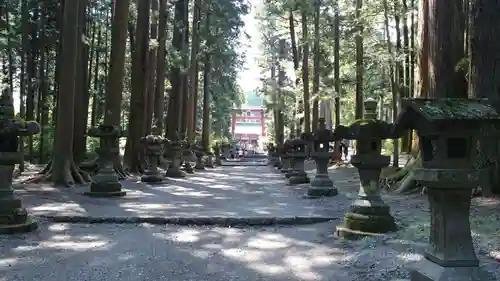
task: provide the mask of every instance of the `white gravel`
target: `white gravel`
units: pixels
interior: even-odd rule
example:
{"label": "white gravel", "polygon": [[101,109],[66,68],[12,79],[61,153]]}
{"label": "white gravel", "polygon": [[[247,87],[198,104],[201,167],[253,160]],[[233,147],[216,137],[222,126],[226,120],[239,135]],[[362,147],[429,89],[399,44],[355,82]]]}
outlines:
{"label": "white gravel", "polygon": [[[426,240],[407,236],[404,231],[382,238],[369,238],[357,241],[349,241],[338,239],[332,236],[333,225],[328,223],[297,227],[239,229],[210,227],[172,227],[145,225],[104,225],[58,224],[42,223],[40,231],[30,234],[0,237],[0,276],[9,281],[34,280],[44,281],[63,280],[71,281],[98,280],[119,281],[162,280],[205,280],[209,281],[242,280],[253,281],[266,280],[325,280],[348,281],[361,280],[380,281],[407,279],[410,265],[420,259]],[[476,239],[479,254],[486,269],[500,277],[499,264],[487,255],[489,245],[484,244],[481,239]]]}

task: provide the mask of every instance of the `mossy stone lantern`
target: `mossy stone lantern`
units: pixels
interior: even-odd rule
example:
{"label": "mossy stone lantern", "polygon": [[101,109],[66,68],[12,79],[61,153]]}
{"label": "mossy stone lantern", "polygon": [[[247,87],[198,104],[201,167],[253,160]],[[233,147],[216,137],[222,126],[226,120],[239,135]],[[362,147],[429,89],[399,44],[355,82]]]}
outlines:
{"label": "mossy stone lantern", "polygon": [[196,156],[194,152],[194,145],[188,141],[184,141],[183,143],[182,150],[182,154],[183,168],[186,173],[190,174],[194,174],[195,170],[194,171],[194,167],[196,164]]}
{"label": "mossy stone lantern", "polygon": [[186,177],[186,173],[181,170],[183,148],[184,142],[177,133],[175,138],[170,140],[171,139],[165,140],[166,147],[167,145],[171,160],[170,164],[166,172],[166,176],[172,178],[182,178]]}
{"label": "mossy stone lantern", "polygon": [[291,168],[292,170],[291,175],[288,180],[290,185],[309,183],[310,181],[307,174],[305,170],[304,161],[308,158],[307,143],[307,136],[304,132],[300,138],[296,138],[290,141],[290,145],[292,146],[291,159]]}
{"label": "mossy stone lantern", "polygon": [[204,150],[202,145],[199,143],[195,144],[193,147],[192,153],[193,152],[196,158],[196,162],[194,166],[194,169],[199,170],[205,170],[205,164],[204,159],[205,159],[207,155]]}
{"label": "mossy stone lantern", "polygon": [[293,148],[291,144],[293,137],[290,138],[285,140],[284,144],[283,145],[283,152],[281,158],[282,163],[281,172],[284,173],[287,178],[288,178],[292,175],[290,174],[291,168],[291,153]]}
{"label": "mossy stone lantern", "polygon": [[481,126],[488,124],[499,123],[500,117],[496,110],[484,100],[443,98],[430,100],[424,99],[410,99],[402,101],[403,108],[395,125],[395,134],[410,129],[416,130],[419,140],[422,168],[413,169],[415,179],[427,188],[427,193],[430,206],[430,230],[429,243],[425,253],[425,257],[411,273],[411,281],[443,281],[447,280],[472,281],[494,280],[495,278],[480,269],[478,259],[475,253],[472,241],[469,217],[472,190],[479,185],[478,171],[474,166],[476,154],[476,148]]}
{"label": "mossy stone lantern", "polygon": [[363,236],[378,235],[396,230],[397,226],[390,212],[390,208],[383,200],[380,194],[379,181],[382,168],[388,166],[390,162],[390,156],[381,155],[382,140],[393,138],[393,126],[383,121],[377,120],[377,100],[369,98],[364,103],[364,119],[356,121],[348,127],[340,126],[334,132],[336,139],[349,139],[356,140],[356,154],[351,157],[351,164],[357,168],[360,178],[360,186],[357,198],[350,207],[350,211],[344,215],[344,225],[337,227],[337,234],[347,238],[357,238]]}
{"label": "mossy stone lantern", "polygon": [[151,131],[151,134],[141,138],[141,143],[145,146],[147,161],[147,166],[141,178],[142,183],[143,182],[152,184],[157,183],[163,183],[164,178],[161,174],[158,169],[158,164],[160,160],[165,139],[161,136],[161,132],[158,127],[154,126]]}
{"label": "mossy stone lantern", "polygon": [[95,150],[99,157],[98,159],[99,165],[98,171],[92,178],[92,182],[90,187],[90,191],[83,193],[86,195],[92,197],[118,197],[125,196],[126,192],[122,190],[122,186],[119,181],[119,177],[114,168],[114,164],[119,154],[118,141],[122,133],[117,126],[102,124],[100,125],[89,129],[88,134],[89,136],[99,138],[100,142],[100,146]]}
{"label": "mossy stone lantern", "polygon": [[329,197],[336,196],[338,192],[328,174],[328,166],[331,155],[330,150],[330,144],[334,139],[332,131],[327,129],[326,124],[326,120],[323,118],[319,118],[318,123],[318,127],[313,136],[311,156],[315,161],[316,165],[316,174],[314,178],[311,182],[311,187],[307,191],[307,197],[313,198],[322,197]]}
{"label": "mossy stone lantern", "polygon": [[22,163],[23,159],[22,154],[18,151],[19,137],[32,135],[40,132],[40,126],[35,122],[27,122],[20,120],[14,118],[14,109],[12,96],[6,90],[0,97],[0,234],[7,234],[27,232],[37,229],[37,223],[35,219],[31,217],[23,206],[21,200],[14,195],[12,184],[13,173],[15,164]]}
{"label": "mossy stone lantern", "polygon": [[215,156],[215,165],[220,166],[222,164],[221,159],[221,150],[220,145],[217,141],[213,147],[214,152]]}
{"label": "mossy stone lantern", "polygon": [[204,164],[206,168],[214,168],[214,155],[213,151],[209,148],[207,152],[206,150],[206,156]]}

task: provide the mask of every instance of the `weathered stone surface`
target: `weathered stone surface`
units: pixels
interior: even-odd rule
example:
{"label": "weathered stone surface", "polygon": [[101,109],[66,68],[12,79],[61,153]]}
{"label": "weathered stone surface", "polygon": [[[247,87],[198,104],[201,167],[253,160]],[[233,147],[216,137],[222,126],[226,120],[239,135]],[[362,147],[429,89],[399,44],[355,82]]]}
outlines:
{"label": "weathered stone surface", "polygon": [[18,222],[13,224],[4,224],[0,223],[0,234],[8,234],[25,233],[33,231],[37,229],[38,227],[38,222],[33,217],[29,216],[27,216],[22,222]]}
{"label": "weathered stone surface", "polygon": [[411,281],[478,281],[495,280],[495,276],[489,272],[483,269],[478,266],[452,267],[445,267],[426,259],[422,259],[418,264],[411,272]]}
{"label": "weathered stone surface", "polygon": [[167,170],[165,176],[171,178],[182,178],[186,177],[186,173],[185,172],[181,170],[182,158],[182,142],[178,140],[168,140],[166,144],[169,147],[167,148],[170,152],[171,156],[170,155],[171,159],[170,165]]}
{"label": "weathered stone surface", "polygon": [[305,173],[304,161],[308,158],[307,145],[306,139],[307,137],[304,133],[301,137],[290,141],[290,145],[292,148],[292,152],[290,153],[291,161],[292,166],[291,167],[290,177],[288,178],[288,182],[290,185],[303,184],[311,182],[306,172]]}
{"label": "weathered stone surface", "polygon": [[98,154],[99,158],[98,172],[92,178],[92,182],[89,191],[84,193],[87,195],[93,197],[117,197],[126,195],[126,192],[122,191],[122,187],[117,174],[114,169],[114,159],[119,155],[118,142],[121,132],[117,126],[102,124],[93,128],[88,131],[89,136],[99,138],[100,142],[100,147],[96,149],[96,153]]}
{"label": "weathered stone surface", "polygon": [[[356,237],[360,234],[373,235],[385,233],[396,230],[397,226],[394,219],[390,213],[389,207],[383,200],[380,194],[379,181],[382,168],[388,166],[390,162],[390,157],[381,155],[381,140],[391,137],[391,125],[374,119],[377,117],[376,111],[377,101],[373,99],[367,99],[364,104],[364,119],[356,121],[349,127],[340,127],[335,133],[339,139],[356,139],[356,143],[357,147],[356,154],[351,157],[351,164],[357,168],[360,178],[360,185],[357,199],[353,203],[349,212],[344,215],[344,225],[339,227],[337,230],[338,235]],[[355,232],[356,236],[351,235]]]}
{"label": "weathered stone surface", "polygon": [[142,183],[143,182],[156,184],[162,182],[164,179],[159,170],[158,169],[158,163],[160,162],[160,158],[162,154],[163,147],[165,140],[161,135],[161,130],[155,126],[153,126],[151,134],[141,139],[141,141],[145,147],[147,160],[147,166],[141,178]]}
{"label": "weathered stone surface", "polygon": [[40,126],[35,122],[27,122],[15,119],[14,114],[13,100],[8,90],[3,90],[0,99],[0,234],[9,234],[23,232],[28,232],[36,229],[37,223],[28,216],[28,212],[23,207],[20,199],[16,198],[13,192],[12,184],[14,167],[15,165],[24,161],[21,153],[18,152],[19,136],[26,136],[35,134],[40,130]]}
{"label": "weathered stone surface", "polygon": [[414,170],[415,179],[426,187],[430,206],[430,216],[431,226],[428,246],[425,253],[425,259],[420,262],[412,273],[411,281],[446,281],[450,280],[467,281],[492,280],[494,279],[481,271],[473,244],[470,225],[471,190],[480,184],[477,171],[473,161],[476,157],[477,151],[476,147],[480,136],[480,128],[486,124],[500,124],[500,116],[493,107],[479,100],[461,99],[438,99],[434,100],[414,99],[409,99],[404,102],[404,108],[397,120],[395,127],[395,133],[410,129],[416,129],[419,137],[420,152],[422,156],[422,168]]}

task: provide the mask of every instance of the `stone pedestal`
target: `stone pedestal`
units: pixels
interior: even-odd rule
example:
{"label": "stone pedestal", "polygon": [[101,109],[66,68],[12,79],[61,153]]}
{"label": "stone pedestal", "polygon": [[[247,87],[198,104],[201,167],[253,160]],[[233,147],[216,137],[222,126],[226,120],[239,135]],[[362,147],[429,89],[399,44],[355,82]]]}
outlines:
{"label": "stone pedestal", "polygon": [[333,180],[329,178],[328,172],[329,154],[322,152],[317,152],[312,155],[316,163],[316,174],[314,178],[311,182],[311,186],[308,188],[306,196],[310,198],[325,197],[332,197],[338,195],[338,190],[334,186]]}
{"label": "stone pedestal", "polygon": [[14,119],[14,110],[12,96],[6,90],[1,94],[0,101],[0,234],[7,234],[20,233],[32,231],[37,228],[37,223],[33,218],[29,216],[20,199],[15,197],[12,185],[14,166],[24,161],[22,154],[17,151],[19,142],[19,136],[28,136],[39,132],[40,128],[37,123],[29,122],[22,122]]}
{"label": "stone pedestal", "polygon": [[194,169],[199,170],[205,170],[205,162],[204,164],[205,153],[200,149],[199,149],[195,151],[196,159],[196,163],[194,167]]}
{"label": "stone pedestal", "polygon": [[410,274],[411,278],[410,281],[480,281],[495,280],[496,278],[494,275],[486,271],[478,266],[469,266],[451,267],[443,266],[424,258],[423,260],[419,261]]}
{"label": "stone pedestal", "polygon": [[284,173],[286,178],[288,179],[296,172],[297,168],[297,161],[293,158],[289,156],[289,167],[285,173]]}
{"label": "stone pedestal", "polygon": [[344,225],[337,227],[337,234],[349,238],[356,238],[363,236],[377,235],[397,230],[397,226],[394,219],[390,213],[390,208],[383,200],[380,195],[379,187],[379,183],[381,168],[386,167],[390,161],[390,156],[385,156],[373,154],[368,155],[353,155],[350,162],[357,168],[360,178],[360,186],[357,198],[350,207],[350,211],[344,215]]}
{"label": "stone pedestal", "polygon": [[469,216],[470,212],[471,192],[474,185],[476,175],[474,170],[446,169],[415,169],[415,178],[427,187],[427,192],[430,208],[430,230],[429,243],[425,253],[425,258],[411,271],[411,281],[446,281],[450,280],[467,281],[495,280],[493,276],[479,267],[479,261],[475,253],[471,233]]}
{"label": "stone pedestal", "polygon": [[[33,218],[29,216],[26,210],[22,207],[22,203],[20,199],[15,197],[12,187],[12,174],[14,169],[14,165],[6,165],[2,163],[0,166],[0,234],[8,234],[29,232],[37,229],[37,222]],[[6,153],[1,153],[0,158],[4,156]]]}
{"label": "stone pedestal", "polygon": [[90,187],[90,191],[84,192],[84,195],[92,197],[118,197],[125,196],[126,192],[122,190],[122,186],[119,180],[118,174],[114,171],[114,160],[119,155],[119,150],[116,145],[120,136],[120,131],[116,126],[103,124],[89,130],[88,134],[92,137],[96,137],[100,139],[100,147],[96,149],[96,153],[98,154],[99,168],[98,172],[92,178],[92,182]]}
{"label": "stone pedestal", "polygon": [[278,157],[276,162],[274,166],[279,170],[281,170],[283,166],[283,162],[282,164],[283,158],[281,157],[283,157],[281,153]]}
{"label": "stone pedestal", "polygon": [[218,144],[217,144],[213,146],[214,154],[214,159],[215,157],[214,165],[220,166],[222,164],[221,159],[221,152],[220,148]]}
{"label": "stone pedestal", "polygon": [[186,177],[186,173],[185,172],[181,170],[182,156],[182,151],[181,144],[177,142],[172,142],[171,144],[170,142],[170,147],[172,158],[170,165],[167,170],[165,175],[166,177],[175,178],[182,178]]}
{"label": "stone pedestal", "polygon": [[122,186],[119,180],[118,176],[114,170],[112,161],[104,160],[111,156],[108,155],[108,153],[113,153],[113,150],[108,150],[108,148],[99,148],[95,150],[99,156],[100,161],[98,173],[92,177],[92,182],[90,187],[90,191],[84,192],[85,195],[93,197],[118,197],[126,195],[126,192],[122,190]]}
{"label": "stone pedestal", "polygon": [[309,183],[310,181],[306,172],[305,171],[304,161],[307,159],[307,155],[302,154],[298,153],[300,154],[292,154],[293,162],[295,164],[290,176],[288,179],[288,183],[291,185],[302,184]]}
{"label": "stone pedestal", "polygon": [[213,153],[209,152],[208,154],[207,152],[207,157],[205,159],[205,167],[210,168],[214,168],[214,166]]}
{"label": "stone pedestal", "polygon": [[[142,139],[146,149],[147,167],[142,176],[141,179],[142,182],[153,184],[158,183],[163,183],[164,177],[160,173],[158,169],[158,165],[162,150],[162,146],[164,139],[159,135],[149,135]],[[157,128],[153,128],[152,132],[157,132]]]}
{"label": "stone pedestal", "polygon": [[285,153],[282,158],[282,167],[280,171],[285,174],[289,171],[290,167],[290,156],[286,153]]}
{"label": "stone pedestal", "polygon": [[278,163],[280,160],[277,152],[272,152],[272,154],[270,164],[271,165],[275,167],[278,167],[279,164]]}

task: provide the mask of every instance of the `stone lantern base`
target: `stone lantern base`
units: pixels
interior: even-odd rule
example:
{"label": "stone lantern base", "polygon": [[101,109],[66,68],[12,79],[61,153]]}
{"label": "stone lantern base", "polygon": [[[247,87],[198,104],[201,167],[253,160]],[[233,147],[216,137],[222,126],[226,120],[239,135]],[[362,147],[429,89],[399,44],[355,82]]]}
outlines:
{"label": "stone lantern base", "polygon": [[351,210],[344,215],[344,225],[337,227],[337,235],[347,238],[357,238],[365,236],[376,236],[398,230],[398,227],[393,217],[390,213],[390,207],[381,201],[379,202],[360,199],[357,199],[351,207]]}
{"label": "stone lantern base", "polygon": [[333,180],[329,177],[327,169],[328,162],[329,158],[324,158],[316,157],[315,162],[316,160],[317,172],[314,178],[311,182],[311,186],[308,188],[306,197],[309,198],[328,197],[332,197],[338,195],[338,190],[334,186]]}
{"label": "stone lantern base", "polygon": [[38,224],[36,220],[32,217],[28,216],[25,221],[20,223],[14,224],[1,224],[0,222],[0,234],[9,234],[24,233],[31,232],[37,229],[38,228]]}
{"label": "stone lantern base", "polygon": [[99,178],[96,179],[96,175],[92,182],[90,187],[90,191],[84,192],[84,195],[92,197],[121,197],[126,195],[126,192],[122,190],[122,186],[120,182],[116,181],[106,181],[105,179]]}
{"label": "stone lantern base", "polygon": [[298,169],[293,171],[288,179],[289,184],[292,185],[301,184],[310,183],[310,180],[306,172],[302,170]]}
{"label": "stone lantern base", "polygon": [[197,160],[195,165],[194,168],[196,170],[205,170],[205,165],[203,159],[204,157],[203,156],[199,156],[199,158],[197,155]]}
{"label": "stone lantern base", "polygon": [[410,272],[411,276],[411,281],[477,281],[496,280],[495,276],[478,266],[464,267],[445,267],[424,258],[419,262],[414,269]]}
{"label": "stone lantern base", "polygon": [[208,154],[205,160],[205,167],[210,168],[214,168],[213,154],[212,156],[212,154]]}
{"label": "stone lantern base", "polygon": [[154,171],[145,171],[143,175],[141,177],[141,182],[150,183],[154,184],[155,183],[161,183],[164,181],[164,177],[157,171],[153,172]]}
{"label": "stone lantern base", "polygon": [[281,170],[280,170],[281,172],[286,174],[290,169],[290,160],[287,156],[285,159],[284,157],[282,162],[283,164]]}
{"label": "stone lantern base", "polygon": [[305,198],[310,198],[331,197],[337,196],[338,195],[338,191],[334,186],[333,188],[333,183],[330,179],[330,182],[329,186],[322,187],[312,186],[314,181],[318,179],[314,178],[311,182],[311,187],[308,188]]}
{"label": "stone lantern base", "polygon": [[0,234],[6,234],[23,233],[30,232],[36,230],[38,226],[37,221],[33,217],[29,216],[26,210],[22,206],[21,200],[12,196],[7,197],[9,198],[0,199]]}
{"label": "stone lantern base", "polygon": [[296,171],[288,180],[290,185],[302,184],[309,183],[310,181],[306,172],[302,171]]}
{"label": "stone lantern base", "polygon": [[183,178],[187,176],[186,173],[187,172],[182,171],[178,165],[175,165],[171,164],[168,168],[165,175],[166,177],[175,178]]}

